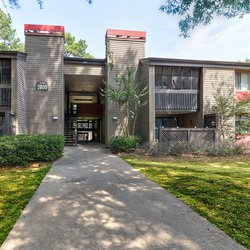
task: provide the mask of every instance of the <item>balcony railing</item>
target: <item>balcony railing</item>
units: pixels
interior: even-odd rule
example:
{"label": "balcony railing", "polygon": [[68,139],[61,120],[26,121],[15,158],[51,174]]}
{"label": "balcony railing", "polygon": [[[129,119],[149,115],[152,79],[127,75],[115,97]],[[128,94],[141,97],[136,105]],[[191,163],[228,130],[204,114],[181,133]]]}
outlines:
{"label": "balcony railing", "polygon": [[11,88],[4,88],[0,87],[0,107],[10,107],[11,105]]}
{"label": "balcony railing", "polygon": [[197,111],[198,109],[198,90],[162,90],[156,89],[155,96],[155,110],[158,111]]}

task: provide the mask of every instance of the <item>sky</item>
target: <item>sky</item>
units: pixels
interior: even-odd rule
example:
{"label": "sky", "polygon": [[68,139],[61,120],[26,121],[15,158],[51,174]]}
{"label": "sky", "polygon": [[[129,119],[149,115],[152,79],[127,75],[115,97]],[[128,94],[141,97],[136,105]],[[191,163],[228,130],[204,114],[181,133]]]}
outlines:
{"label": "sky", "polygon": [[250,15],[246,15],[242,18],[227,19],[220,17],[216,17],[210,25],[198,27],[190,33],[191,37],[186,39],[179,36],[180,32],[178,26],[179,16],[167,15],[158,10],[160,6],[165,0],[94,0],[91,6],[84,0],[44,0],[44,6],[41,10],[35,0],[20,0],[21,8],[17,9],[12,9],[8,7],[4,10],[10,13],[13,23],[13,27],[16,29],[18,37],[24,42],[24,24],[35,24],[60,25],[65,27],[66,32],[69,32],[77,38],[86,40],[88,47],[87,52],[97,58],[105,58],[105,33],[107,28],[118,29],[146,31],[147,35],[145,57],[179,58],[184,59],[214,60],[225,61],[243,61],[247,58],[250,58]]}

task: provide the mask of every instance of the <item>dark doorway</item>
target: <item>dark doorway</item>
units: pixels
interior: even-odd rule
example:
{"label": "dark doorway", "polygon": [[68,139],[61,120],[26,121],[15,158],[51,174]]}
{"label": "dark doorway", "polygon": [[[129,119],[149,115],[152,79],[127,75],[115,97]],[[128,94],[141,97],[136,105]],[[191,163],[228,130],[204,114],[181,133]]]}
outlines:
{"label": "dark doorway", "polygon": [[94,142],[99,142],[102,140],[101,135],[101,119],[78,119],[77,122],[77,128],[76,126],[77,134],[77,141],[78,143],[89,142],[93,141]]}

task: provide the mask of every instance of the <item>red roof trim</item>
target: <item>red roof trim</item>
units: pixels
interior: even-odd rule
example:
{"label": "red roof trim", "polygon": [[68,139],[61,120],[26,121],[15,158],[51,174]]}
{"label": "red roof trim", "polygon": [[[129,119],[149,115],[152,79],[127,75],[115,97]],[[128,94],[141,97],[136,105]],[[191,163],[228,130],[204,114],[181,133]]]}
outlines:
{"label": "red roof trim", "polygon": [[29,24],[25,24],[24,27],[24,34],[27,35],[40,35],[57,36],[64,36],[65,32],[64,30],[64,26],[45,25],[39,25]]}
{"label": "red roof trim", "polygon": [[110,38],[124,38],[133,39],[146,40],[146,32],[142,31],[136,31],[124,30],[108,29],[107,28],[106,36]]}

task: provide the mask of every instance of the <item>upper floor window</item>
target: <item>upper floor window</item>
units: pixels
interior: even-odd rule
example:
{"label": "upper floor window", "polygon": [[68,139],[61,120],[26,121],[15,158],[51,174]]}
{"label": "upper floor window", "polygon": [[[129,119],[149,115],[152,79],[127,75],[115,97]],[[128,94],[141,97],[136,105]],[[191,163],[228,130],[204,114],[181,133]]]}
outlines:
{"label": "upper floor window", "polygon": [[171,89],[198,89],[199,82],[200,72],[198,68],[178,67],[164,67],[156,66],[155,69],[155,86],[156,88]]}
{"label": "upper floor window", "polygon": [[11,82],[11,59],[0,59],[0,84],[10,84]]}
{"label": "upper floor window", "polygon": [[236,73],[236,79],[235,86],[236,90],[239,90],[246,91],[250,90],[250,73]]}

